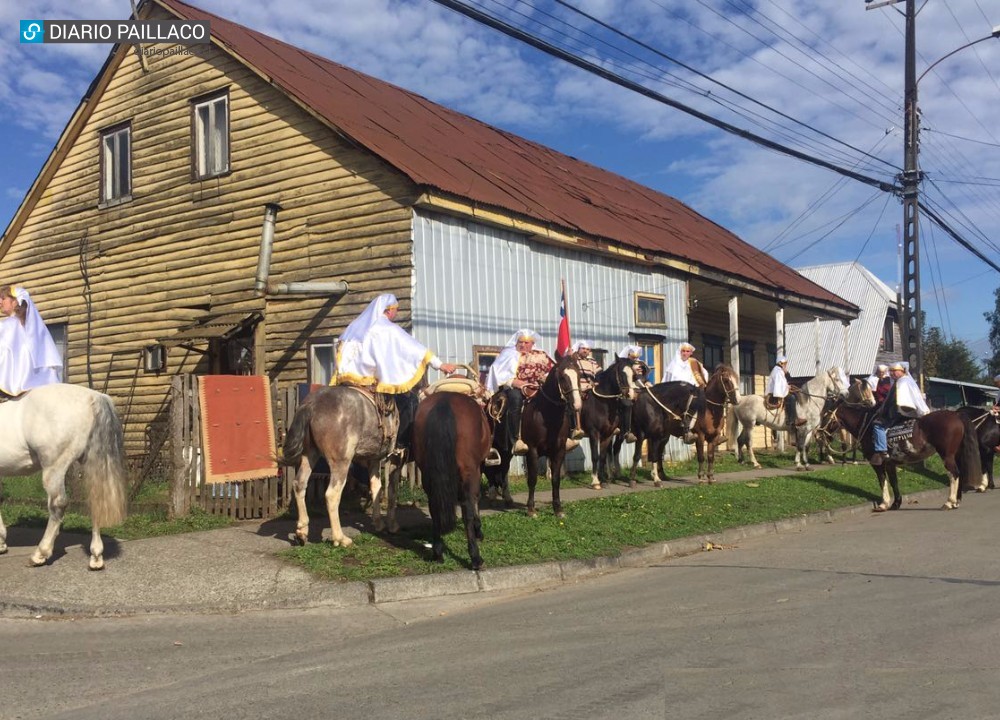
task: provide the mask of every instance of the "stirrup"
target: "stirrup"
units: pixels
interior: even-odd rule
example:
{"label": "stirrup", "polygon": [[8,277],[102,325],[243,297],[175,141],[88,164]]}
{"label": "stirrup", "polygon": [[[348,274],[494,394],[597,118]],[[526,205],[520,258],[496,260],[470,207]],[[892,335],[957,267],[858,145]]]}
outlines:
{"label": "stirrup", "polygon": [[491,447],[487,456],[484,461],[484,465],[489,467],[496,466],[500,465],[502,461],[501,457],[497,449],[493,447]]}
{"label": "stirrup", "polygon": [[526,455],[528,451],[528,447],[519,437],[515,442],[512,449],[512,455]]}
{"label": "stirrup", "polygon": [[567,438],[565,448],[566,452],[568,452],[579,446],[578,440],[570,438]]}
{"label": "stirrup", "polygon": [[628,443],[635,443],[639,440],[636,435],[630,431],[624,435],[624,441]]}

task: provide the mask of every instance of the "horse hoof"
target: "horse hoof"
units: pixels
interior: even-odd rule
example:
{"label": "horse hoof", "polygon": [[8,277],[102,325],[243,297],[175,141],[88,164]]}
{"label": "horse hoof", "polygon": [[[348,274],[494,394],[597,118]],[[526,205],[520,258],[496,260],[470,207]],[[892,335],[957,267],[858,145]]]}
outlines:
{"label": "horse hoof", "polygon": [[28,563],[29,567],[40,567],[46,565],[46,558],[37,553],[36,553],[29,558]]}
{"label": "horse hoof", "polygon": [[104,569],[104,563],[103,556],[91,556],[89,562],[89,569],[93,571],[99,571]]}
{"label": "horse hoof", "polygon": [[889,509],[887,505],[883,503],[873,503],[873,512],[877,513],[881,513],[885,512]]}
{"label": "horse hoof", "polygon": [[601,490],[602,488],[602,484],[598,482],[599,483],[591,483],[590,488],[593,490]]}
{"label": "horse hoof", "polygon": [[332,541],[334,547],[342,547],[347,548],[351,546],[353,542],[349,537],[345,536],[340,538]]}
{"label": "horse hoof", "polygon": [[652,483],[655,488],[659,488],[662,486],[662,482],[660,480],[656,480]]}
{"label": "horse hoof", "polygon": [[948,501],[943,504],[942,509],[948,510],[955,509],[959,508],[959,502],[954,502]]}
{"label": "horse hoof", "polygon": [[0,554],[6,554],[8,550],[8,546],[4,543],[0,543]]}

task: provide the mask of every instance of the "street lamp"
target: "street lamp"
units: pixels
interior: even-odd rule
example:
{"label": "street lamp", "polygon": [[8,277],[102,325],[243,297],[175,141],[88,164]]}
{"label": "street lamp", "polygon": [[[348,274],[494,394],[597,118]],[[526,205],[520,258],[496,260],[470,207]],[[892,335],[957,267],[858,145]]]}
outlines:
{"label": "street lamp", "polygon": [[922,176],[918,163],[919,145],[919,118],[917,104],[917,87],[920,80],[939,63],[957,53],[980,42],[1000,37],[1000,26],[994,28],[990,35],[965,44],[935,61],[917,77],[916,72],[916,52],[915,31],[916,19],[915,0],[865,0],[867,10],[905,1],[906,26],[905,30],[904,107],[904,164],[902,173],[898,176],[903,208],[903,268],[902,349],[911,371],[923,388],[923,365],[919,271],[919,186]]}

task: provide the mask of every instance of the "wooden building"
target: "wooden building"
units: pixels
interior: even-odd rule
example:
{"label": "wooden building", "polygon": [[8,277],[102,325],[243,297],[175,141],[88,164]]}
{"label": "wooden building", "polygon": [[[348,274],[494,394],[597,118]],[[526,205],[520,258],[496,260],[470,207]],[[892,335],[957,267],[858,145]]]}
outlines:
{"label": "wooden building", "polygon": [[209,20],[212,36],[210,46],[115,46],[74,114],[1,240],[0,277],[26,285],[64,345],[69,382],[91,385],[116,397],[131,453],[154,450],[168,415],[170,379],[181,373],[255,373],[285,384],[326,381],[331,368],[334,339],[376,293],[394,292],[402,302],[401,321],[445,360],[487,365],[492,353],[520,326],[539,330],[551,351],[556,333],[560,279],[567,279],[572,331],[611,354],[632,341],[643,346],[657,376],[678,342],[692,339],[710,365],[724,361],[742,368],[750,386],[767,374],[773,354],[783,348],[783,323],[818,316],[846,321],[858,308],[771,258],[673,198],[438,105],[431,101],[175,0],[147,0],[139,5],[139,18]]}

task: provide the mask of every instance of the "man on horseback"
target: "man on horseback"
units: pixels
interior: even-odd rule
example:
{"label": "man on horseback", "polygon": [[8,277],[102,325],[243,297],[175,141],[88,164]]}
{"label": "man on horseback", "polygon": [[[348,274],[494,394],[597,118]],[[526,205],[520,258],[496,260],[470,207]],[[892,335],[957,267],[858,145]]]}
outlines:
{"label": "man on horseback", "polygon": [[914,378],[908,374],[906,365],[899,361],[888,367],[893,379],[893,385],[874,419],[872,428],[874,448],[874,453],[870,461],[872,465],[881,465],[884,461],[887,450],[887,429],[904,419],[921,417],[931,412]]}
{"label": "man on horseback", "polygon": [[[592,345],[589,340],[579,340],[572,345],[571,353],[576,360],[580,370],[579,375],[579,385],[582,399],[593,389],[597,382],[597,375],[602,369],[600,365],[591,355]],[[571,434],[572,439],[580,439],[584,434],[580,418],[580,412],[576,411],[574,415],[574,423]]]}
{"label": "man on horseback", "polygon": [[368,306],[347,328],[341,336],[337,350],[336,373],[330,385],[344,384],[360,386],[392,397],[399,413],[399,432],[397,436],[397,448],[404,449],[408,448],[411,426],[418,399],[410,391],[423,377],[428,366],[446,373],[455,372],[457,365],[443,361],[394,321],[398,311],[398,302],[394,294],[382,294],[370,302]]}
{"label": "man on horseback", "polygon": [[[665,369],[661,382],[681,381],[695,386],[697,389],[698,407],[704,407],[704,390],[709,378],[709,374],[700,361],[693,357],[696,348],[688,342],[682,342],[675,356]],[[693,429],[697,418],[695,413],[689,413],[691,403],[696,395],[692,395],[684,415],[692,415],[683,438],[684,443],[692,444],[695,440]]]}
{"label": "man on horseback", "polygon": [[873,397],[877,405],[884,402],[892,386],[893,381],[889,374],[888,366],[881,364],[876,367],[876,373],[868,378],[868,382],[872,390]]}
{"label": "man on horseback", "polygon": [[505,414],[508,436],[515,438],[512,452],[516,455],[522,455],[528,452],[528,447],[521,439],[521,416],[525,398],[530,398],[537,392],[549,371],[555,366],[555,362],[544,350],[534,348],[538,335],[529,329],[521,329],[510,338],[491,366],[487,378],[487,390],[493,393],[503,390],[507,399],[507,406]]}
{"label": "man on horseback", "polygon": [[[639,391],[648,384],[646,377],[648,368],[641,358],[642,350],[639,345],[626,345],[618,354],[618,358],[627,358],[631,361],[632,371],[632,388]],[[624,442],[633,443],[637,442],[637,438],[632,431],[632,422],[633,402],[630,396],[622,400],[622,405],[619,430],[623,435]]]}
{"label": "man on horseback", "polygon": [[805,424],[807,420],[797,418],[796,405],[797,400],[795,392],[791,390],[786,369],[787,365],[787,358],[783,355],[777,355],[776,364],[772,370],[768,379],[765,390],[767,397],[768,406],[774,407],[783,403],[785,411],[786,425],[791,429]]}

